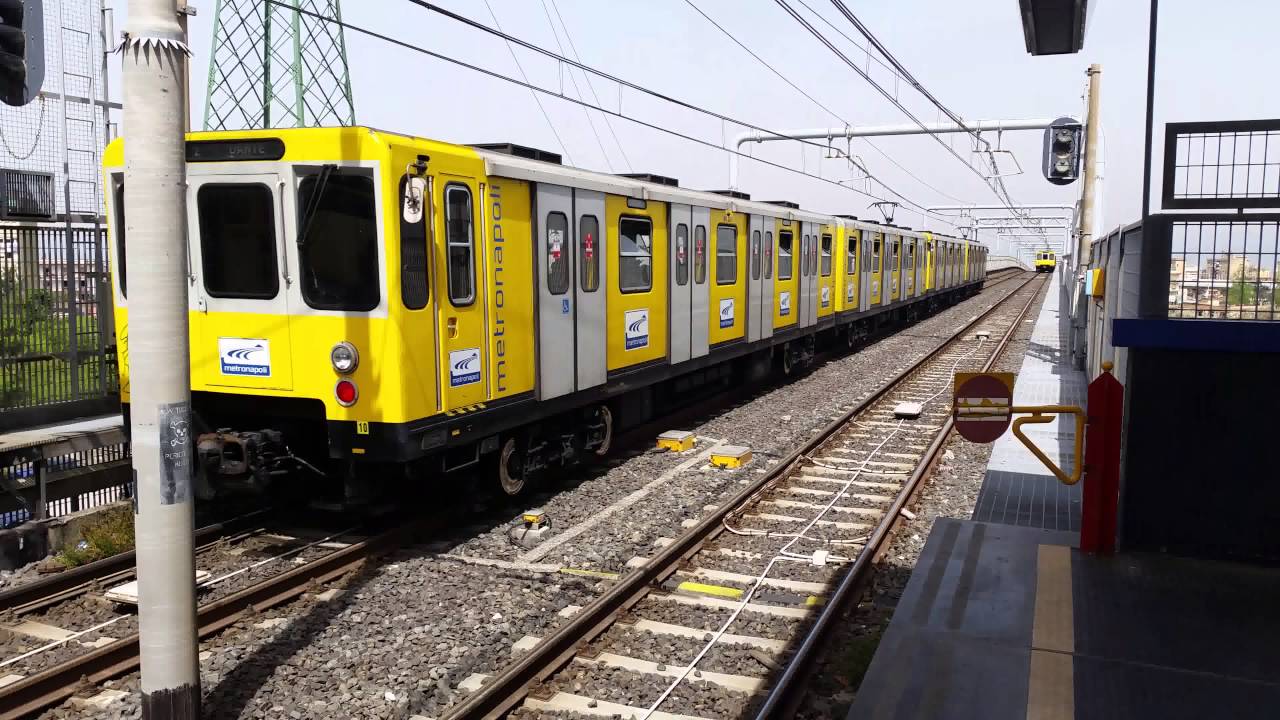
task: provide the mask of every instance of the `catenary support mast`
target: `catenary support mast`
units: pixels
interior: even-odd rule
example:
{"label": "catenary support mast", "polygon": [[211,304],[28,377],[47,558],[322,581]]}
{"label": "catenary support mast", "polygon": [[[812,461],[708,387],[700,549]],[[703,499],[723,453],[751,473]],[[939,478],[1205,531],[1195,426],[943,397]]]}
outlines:
{"label": "catenary support mast", "polygon": [[177,14],[177,0],[130,0],[123,58],[126,245],[129,295],[129,358],[133,463],[135,475],[135,513],[143,718],[198,719],[200,694],[197,650],[191,476],[190,389],[185,228],[184,76],[188,56]]}

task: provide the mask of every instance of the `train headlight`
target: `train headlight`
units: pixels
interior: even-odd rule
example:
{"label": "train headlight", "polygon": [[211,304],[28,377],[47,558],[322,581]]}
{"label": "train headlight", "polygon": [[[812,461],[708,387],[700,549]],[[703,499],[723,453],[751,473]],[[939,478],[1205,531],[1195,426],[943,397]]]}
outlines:
{"label": "train headlight", "polygon": [[357,368],[359,361],[358,351],[353,344],[344,341],[337,344],[332,348],[330,357],[332,365],[335,371],[341,374],[349,374]]}

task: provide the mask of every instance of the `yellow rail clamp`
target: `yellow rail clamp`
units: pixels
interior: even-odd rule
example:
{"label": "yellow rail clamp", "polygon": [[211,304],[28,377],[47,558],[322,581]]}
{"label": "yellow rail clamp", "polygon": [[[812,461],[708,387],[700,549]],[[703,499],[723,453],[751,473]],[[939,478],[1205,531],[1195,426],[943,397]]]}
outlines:
{"label": "yellow rail clamp", "polygon": [[657,446],[672,452],[682,452],[687,451],[693,448],[696,441],[696,437],[694,433],[689,431],[674,430],[661,433],[658,437]]}
{"label": "yellow rail clamp", "polygon": [[710,461],[712,465],[725,469],[735,469],[743,466],[751,461],[752,455],[750,449],[744,446],[720,446],[712,451]]}

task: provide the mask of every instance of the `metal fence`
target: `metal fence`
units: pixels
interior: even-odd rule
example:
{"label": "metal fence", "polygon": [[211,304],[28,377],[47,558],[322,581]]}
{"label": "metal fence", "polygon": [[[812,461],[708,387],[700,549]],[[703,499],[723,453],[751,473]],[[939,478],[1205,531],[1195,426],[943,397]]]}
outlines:
{"label": "metal fence", "polygon": [[21,450],[9,453],[0,470],[0,528],[8,528],[30,520],[60,517],[130,497],[132,489],[128,467],[130,452],[127,442],[119,440],[100,446],[45,458],[23,459]]}
{"label": "metal fence", "polygon": [[0,431],[118,409],[118,378],[104,231],[95,227],[29,226],[0,226]]}

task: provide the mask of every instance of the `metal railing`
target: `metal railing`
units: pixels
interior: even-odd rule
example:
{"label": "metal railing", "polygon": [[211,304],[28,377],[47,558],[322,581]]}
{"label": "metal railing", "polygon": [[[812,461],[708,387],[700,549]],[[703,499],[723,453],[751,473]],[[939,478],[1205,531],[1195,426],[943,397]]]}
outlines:
{"label": "metal railing", "polygon": [[107,278],[106,231],[94,226],[30,225],[0,225],[0,431],[116,411],[119,396],[111,293]]}

